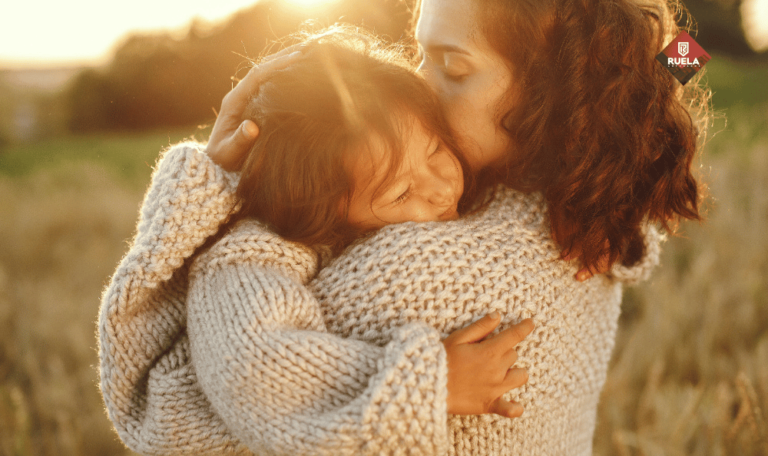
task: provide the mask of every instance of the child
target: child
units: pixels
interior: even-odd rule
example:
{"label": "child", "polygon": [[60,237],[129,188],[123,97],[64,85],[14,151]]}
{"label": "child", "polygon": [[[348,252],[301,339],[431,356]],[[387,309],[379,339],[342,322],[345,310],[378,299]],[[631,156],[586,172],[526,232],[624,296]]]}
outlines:
{"label": "child", "polygon": [[463,173],[468,167],[452,140],[436,99],[423,80],[415,75],[413,66],[395,50],[383,48],[374,38],[336,29],[304,41],[304,58],[265,81],[251,102],[249,116],[263,131],[246,159],[237,193],[240,205],[233,221],[245,218],[258,219],[283,238],[310,246],[330,246],[337,252],[367,232],[386,225],[408,221],[431,221],[456,219],[466,208],[470,193],[463,200],[464,182],[471,182],[471,176]]}
{"label": "child", "polygon": [[[306,40],[303,57],[289,68],[274,73],[253,98],[250,116],[262,130],[244,165],[234,202],[209,198],[213,188],[174,199],[175,186],[196,180],[182,173],[211,177],[191,151],[174,165],[166,156],[154,179],[167,179],[166,189],[149,190],[136,243],[146,239],[149,254],[126,257],[114,280],[118,282],[123,268],[153,256],[174,268],[214,225],[210,218],[178,208],[197,198],[236,209],[193,259],[192,266],[179,269],[157,287],[132,291],[169,296],[168,290],[181,289],[172,303],[158,303],[165,315],[143,325],[133,353],[147,358],[138,363],[102,351],[102,387],[110,414],[124,441],[136,451],[171,452],[217,453],[226,451],[277,454],[378,454],[400,450],[432,454],[446,453],[448,414],[496,413],[511,417],[521,414],[521,406],[498,399],[502,394],[526,382],[525,370],[509,368],[516,362],[515,346],[533,327],[528,320],[478,344],[498,323],[498,315],[457,331],[443,341],[435,329],[421,322],[391,328],[376,343],[329,334],[323,317],[328,313],[304,288],[325,258],[379,227],[399,222],[454,220],[474,202],[464,187],[472,188],[463,158],[457,153],[434,96],[407,61],[372,38],[338,29]],[[130,307],[132,297],[109,292],[102,318],[102,328],[113,344],[127,344],[121,325],[105,323]],[[119,383],[143,385],[144,394],[128,401],[119,393]],[[175,246],[168,259],[159,254],[166,242]],[[147,367],[118,372],[123,363],[135,363]],[[191,413],[186,403],[207,404]],[[149,310],[130,308],[133,324],[137,313]],[[176,324],[182,329],[175,333],[166,329]],[[157,355],[159,347],[174,347]],[[146,430],[137,438],[136,428]]]}

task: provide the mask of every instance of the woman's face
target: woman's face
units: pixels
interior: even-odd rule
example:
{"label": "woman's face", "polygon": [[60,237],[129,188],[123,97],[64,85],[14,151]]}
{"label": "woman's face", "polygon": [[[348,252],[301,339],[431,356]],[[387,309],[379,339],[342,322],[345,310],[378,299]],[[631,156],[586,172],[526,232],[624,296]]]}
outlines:
{"label": "woman's face", "polygon": [[386,147],[380,142],[373,141],[373,146],[348,164],[356,188],[349,204],[347,221],[352,225],[365,231],[377,229],[386,225],[411,221],[422,222],[427,221],[454,220],[458,218],[457,207],[463,192],[463,173],[460,163],[452,151],[445,146],[438,136],[430,133],[413,117],[410,126],[405,132],[403,158],[392,178],[387,179],[390,157]]}
{"label": "woman's face", "polygon": [[454,130],[472,168],[478,170],[503,160],[511,147],[510,138],[502,126],[502,117],[506,110],[504,104],[514,102],[514,97],[509,98],[510,90],[514,89],[513,75],[508,66],[498,53],[492,49],[479,27],[476,0],[423,0],[415,34],[423,57],[420,69],[443,103],[450,125]]}

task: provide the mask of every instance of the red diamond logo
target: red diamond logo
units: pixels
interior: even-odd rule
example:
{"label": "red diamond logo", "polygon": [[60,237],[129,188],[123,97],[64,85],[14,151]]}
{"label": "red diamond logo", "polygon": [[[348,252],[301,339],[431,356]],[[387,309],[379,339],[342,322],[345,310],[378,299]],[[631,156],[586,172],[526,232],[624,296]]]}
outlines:
{"label": "red diamond logo", "polygon": [[675,78],[679,80],[684,85],[712,58],[688,33],[683,31],[656,57],[659,62],[672,73]]}

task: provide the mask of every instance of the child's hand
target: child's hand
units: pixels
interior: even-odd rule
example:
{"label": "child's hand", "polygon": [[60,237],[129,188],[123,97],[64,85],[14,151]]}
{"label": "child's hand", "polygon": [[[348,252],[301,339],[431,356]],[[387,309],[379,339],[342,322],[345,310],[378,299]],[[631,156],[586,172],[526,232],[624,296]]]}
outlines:
{"label": "child's hand", "polygon": [[502,400],[501,396],[510,390],[521,386],[527,382],[529,374],[523,369],[510,369],[518,358],[514,347],[534,329],[532,321],[527,319],[484,341],[480,342],[500,324],[500,315],[495,312],[466,327],[455,331],[443,340],[448,360],[448,414],[479,414],[492,413],[511,418],[520,416],[524,410],[520,404]]}
{"label": "child's hand", "polygon": [[301,53],[298,47],[292,46],[265,58],[262,62],[250,69],[247,75],[224,97],[207,146],[206,151],[213,161],[226,170],[234,171],[239,169],[244,159],[257,137],[259,132],[258,126],[250,120],[242,120],[245,110],[252,95],[256,92],[264,77],[274,71],[285,68],[295,61]]}

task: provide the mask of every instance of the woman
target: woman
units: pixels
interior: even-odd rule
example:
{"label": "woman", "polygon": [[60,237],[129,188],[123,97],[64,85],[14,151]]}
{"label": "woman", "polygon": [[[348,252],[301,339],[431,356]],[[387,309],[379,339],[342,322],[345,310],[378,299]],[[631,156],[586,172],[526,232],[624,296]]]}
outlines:
{"label": "woman", "polygon": [[[413,321],[424,321],[444,335],[490,310],[502,310],[505,324],[532,316],[537,328],[518,350],[523,367],[529,368],[530,383],[512,396],[526,407],[526,416],[516,421],[488,415],[449,418],[447,437],[438,432],[430,444],[417,446],[405,427],[381,452],[428,452],[447,447],[450,454],[589,454],[598,400],[616,331],[622,279],[643,278],[658,258],[658,243],[640,240],[643,220],[670,222],[674,215],[696,217],[696,187],[689,170],[695,147],[695,129],[677,97],[675,82],[652,60],[670,31],[665,7],[643,8],[632,2],[488,2],[477,0],[424,1],[416,33],[426,54],[425,71],[445,103],[454,128],[488,181],[506,183],[481,218],[435,225],[404,224],[384,229],[325,268],[312,285],[331,332],[373,342],[383,342],[394,328]],[[243,450],[244,434],[233,435],[206,404],[205,393],[193,384],[188,397],[173,403],[180,414],[153,414],[186,430],[185,443],[204,442],[208,451]],[[240,124],[242,108],[260,76],[256,69],[226,97],[206,151],[224,167],[237,167],[243,148],[255,135],[254,124]],[[228,176],[220,170],[205,165],[209,184],[197,212],[207,227],[226,214]],[[149,376],[181,378],[187,354],[171,350],[149,367]],[[155,288],[182,289],[170,276],[184,277],[185,250],[159,262],[168,266]],[[145,440],[137,430],[163,427],[137,417],[123,434],[153,449],[174,436],[156,434]],[[604,257],[613,265],[609,276],[601,275],[581,284],[572,278],[582,268],[562,256],[574,258],[594,273]],[[194,413],[204,425],[200,433],[183,421]],[[183,295],[178,295],[172,313],[183,320]],[[153,393],[148,389],[135,400],[138,408]],[[169,346],[162,331],[152,345]],[[188,255],[200,239],[189,239]],[[117,318],[107,309],[101,321]],[[363,319],[368,331],[355,334]],[[366,263],[378,266],[366,275]],[[114,349],[102,339],[102,351]],[[215,188],[224,196],[209,198]],[[540,191],[525,194],[510,188]],[[438,30],[452,31],[441,39]],[[617,263],[635,264],[631,270]],[[199,408],[188,406],[196,398]],[[360,258],[372,259],[361,266]]]}

